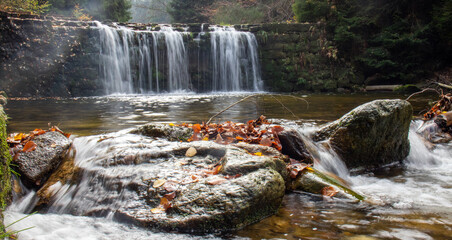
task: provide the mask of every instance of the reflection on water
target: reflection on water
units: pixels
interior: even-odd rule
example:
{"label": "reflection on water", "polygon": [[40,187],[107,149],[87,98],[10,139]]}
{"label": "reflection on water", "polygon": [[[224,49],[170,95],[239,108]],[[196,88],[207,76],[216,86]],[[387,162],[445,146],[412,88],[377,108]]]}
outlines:
{"label": "reflection on water", "polygon": [[[206,122],[210,117],[234,103],[249,95],[242,93],[235,94],[197,95],[192,94],[178,95],[155,95],[117,96],[52,100],[10,101],[6,107],[6,111],[10,119],[8,127],[9,132],[27,132],[37,128],[46,128],[49,123],[57,125],[66,132],[70,132],[80,135],[88,135],[119,130],[150,122],[168,123],[173,122],[183,123]],[[254,119],[263,114],[269,118],[288,119],[293,120],[297,119],[323,121],[330,121],[338,118],[360,104],[379,98],[406,98],[406,96],[391,94],[350,94],[346,95],[320,95],[298,96],[308,102],[287,96],[279,96],[261,95],[238,104],[218,117],[217,121],[238,121],[242,122]],[[424,110],[429,99],[419,99],[413,102],[416,112]]]}
{"label": "reflection on water", "polygon": [[[348,180],[354,189],[370,197],[373,204],[352,202],[303,193],[291,193],[286,196],[280,209],[277,214],[239,231],[220,236],[195,236],[179,234],[156,233],[106,220],[64,215],[37,214],[13,227],[18,230],[31,226],[37,227],[22,234],[22,239],[118,239],[126,237],[133,239],[237,238],[254,239],[449,239],[452,234],[452,144],[439,146],[433,151],[429,151],[415,131],[419,126],[419,121],[413,121],[410,132],[411,152],[404,165],[386,171],[354,176],[350,176],[347,170],[336,172]],[[118,96],[56,100],[12,101],[7,105],[7,112],[10,117],[9,131],[20,131],[27,132],[35,128],[45,128],[49,122],[60,126],[64,131],[82,135],[89,135],[120,130],[149,122],[174,123],[207,121],[211,116],[248,95],[242,93],[233,95],[188,95]],[[263,114],[270,118],[293,120],[300,120],[300,132],[308,132],[319,123],[336,119],[360,104],[379,98],[403,98],[407,97],[391,94],[362,94],[360,95],[320,95],[298,96],[308,101],[309,105],[304,101],[292,97],[263,95],[237,105],[221,115],[219,121],[247,121]],[[329,169],[340,166],[340,159],[333,153],[319,149],[320,169]],[[433,99],[419,98],[412,102],[416,114],[426,109],[427,103]],[[24,215],[10,209],[6,215],[6,220],[10,222]]]}

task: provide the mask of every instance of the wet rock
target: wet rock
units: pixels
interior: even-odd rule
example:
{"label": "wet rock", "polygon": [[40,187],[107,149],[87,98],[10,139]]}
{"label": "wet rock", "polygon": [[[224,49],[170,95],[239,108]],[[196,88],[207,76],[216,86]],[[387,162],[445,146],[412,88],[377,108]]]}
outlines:
{"label": "wet rock", "polygon": [[58,132],[48,132],[31,140],[37,145],[35,150],[30,152],[21,152],[14,163],[17,167],[18,171],[21,175],[22,181],[28,185],[35,187],[40,187],[47,179],[50,175],[60,164],[68,149],[71,144],[70,140],[62,134]]}
{"label": "wet rock", "polygon": [[190,128],[174,126],[172,126],[165,124],[149,124],[139,127],[139,128],[132,131],[130,132],[133,134],[139,134],[150,137],[157,138],[164,138],[170,141],[187,141],[193,134],[193,130]]}
{"label": "wet rock", "polygon": [[[87,216],[113,216],[115,220],[128,222],[151,229],[184,232],[211,232],[238,229],[255,222],[275,213],[281,204],[285,191],[285,184],[284,180],[287,176],[283,155],[273,149],[263,146],[254,146],[246,151],[246,143],[235,146],[227,146],[205,141],[195,142],[170,142],[165,139],[132,134],[115,133],[108,137],[94,136],[76,139],[74,144],[77,149],[76,161],[80,172],[80,180],[75,184],[57,184],[49,189],[57,189],[49,192],[51,196],[46,209],[61,212]],[[186,155],[187,150],[192,148],[196,150],[196,155]]]}
{"label": "wet rock", "polygon": [[282,153],[289,156],[291,158],[307,163],[314,163],[311,155],[308,151],[302,137],[300,133],[299,133],[294,129],[289,128],[285,128],[285,130],[279,133],[278,136],[282,146]]}
{"label": "wet rock", "polygon": [[344,180],[335,175],[330,173],[328,174],[323,173],[315,169],[311,168],[312,169],[306,169],[295,179],[290,183],[290,190],[299,190],[310,193],[317,194],[334,197],[355,200],[364,200],[364,197],[352,190]]}
{"label": "wet rock", "polygon": [[320,129],[313,137],[315,141],[329,140],[333,148],[342,158],[349,168],[358,168],[356,167],[371,168],[380,167],[386,164],[401,161],[408,156],[409,150],[408,132],[412,116],[412,107],[407,101],[397,100],[377,100],[362,105],[351,111],[338,120]]}

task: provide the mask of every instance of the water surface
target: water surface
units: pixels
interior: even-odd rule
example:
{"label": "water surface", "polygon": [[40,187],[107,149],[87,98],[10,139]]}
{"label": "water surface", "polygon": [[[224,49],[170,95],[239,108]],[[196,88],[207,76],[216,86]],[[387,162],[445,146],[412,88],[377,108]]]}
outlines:
{"label": "water surface", "polygon": [[[452,145],[443,144],[431,151],[425,147],[423,140],[414,132],[422,122],[413,120],[410,132],[411,152],[403,165],[390,168],[378,172],[352,176],[339,158],[333,153],[321,150],[321,162],[316,168],[334,171],[349,182],[355,190],[369,197],[372,203],[358,203],[299,192],[287,194],[277,214],[236,232],[219,235],[198,236],[168,233],[157,233],[127,225],[113,222],[109,220],[63,214],[36,214],[15,225],[12,229],[18,230],[32,226],[36,227],[20,234],[20,239],[120,239],[126,237],[133,239],[204,239],[208,238],[255,239],[449,239],[452,234]],[[8,129],[11,132],[27,132],[36,128],[46,128],[48,124],[57,125],[65,131],[73,133],[79,137],[114,132],[150,122],[161,123],[197,123],[207,121],[210,117],[250,94],[238,93],[225,95],[221,94],[199,95],[190,94],[117,96],[68,99],[26,100],[13,100],[8,103],[6,110],[10,118]],[[242,122],[254,119],[263,114],[270,118],[298,121],[292,123],[303,133],[307,133],[322,123],[335,120],[358,105],[379,98],[407,98],[403,95],[387,94],[311,95],[283,96],[267,94],[252,98],[233,107],[220,116],[216,121],[232,120]],[[11,222],[23,216],[28,203],[26,199],[21,202],[16,202],[6,213],[6,221]],[[416,114],[427,109],[428,103],[436,98],[427,96],[413,99],[412,103]]]}

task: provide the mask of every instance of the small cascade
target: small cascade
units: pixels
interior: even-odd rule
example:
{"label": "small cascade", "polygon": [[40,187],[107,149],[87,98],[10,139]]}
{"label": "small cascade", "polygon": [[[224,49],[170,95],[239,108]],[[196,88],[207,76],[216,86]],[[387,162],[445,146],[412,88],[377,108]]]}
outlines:
{"label": "small cascade", "polygon": [[242,90],[259,91],[261,90],[261,80],[259,62],[257,50],[257,41],[253,33],[236,31],[233,27],[212,27],[211,40],[213,72],[212,79],[212,91],[238,91]]}

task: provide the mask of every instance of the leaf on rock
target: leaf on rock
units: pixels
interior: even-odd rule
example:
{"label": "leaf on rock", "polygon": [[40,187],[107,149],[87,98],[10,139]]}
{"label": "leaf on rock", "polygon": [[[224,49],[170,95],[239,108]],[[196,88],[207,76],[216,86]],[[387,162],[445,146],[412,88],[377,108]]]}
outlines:
{"label": "leaf on rock", "polygon": [[164,213],[165,211],[165,209],[163,207],[159,206],[159,207],[151,209],[151,212],[154,214]]}
{"label": "leaf on rock", "polygon": [[30,152],[34,151],[37,147],[37,144],[32,141],[28,141],[25,145],[23,149],[22,150],[22,151],[27,153]]}
{"label": "leaf on rock", "polygon": [[175,191],[168,194],[165,194],[164,197],[165,198],[169,201],[172,201],[176,196],[176,192]]}
{"label": "leaf on rock", "polygon": [[324,196],[332,197],[336,195],[339,191],[337,191],[334,187],[330,186],[326,187],[325,187],[321,190],[321,194]]}
{"label": "leaf on rock", "polygon": [[213,178],[207,181],[208,184],[211,185],[219,185],[227,181],[227,179],[216,176],[216,177]]}
{"label": "leaf on rock", "polygon": [[171,204],[170,200],[165,197],[163,197],[160,202],[160,205],[165,211],[172,207],[172,202]]}
{"label": "leaf on rock", "polygon": [[36,136],[38,136],[46,133],[46,131],[41,129],[35,129],[32,133]]}
{"label": "leaf on rock", "polygon": [[153,186],[154,188],[158,188],[164,185],[166,181],[167,180],[162,179],[157,179],[153,184]]}
{"label": "leaf on rock", "polygon": [[176,182],[172,181],[168,181],[164,183],[163,186],[164,189],[169,192],[175,192],[178,188],[179,185]]}

